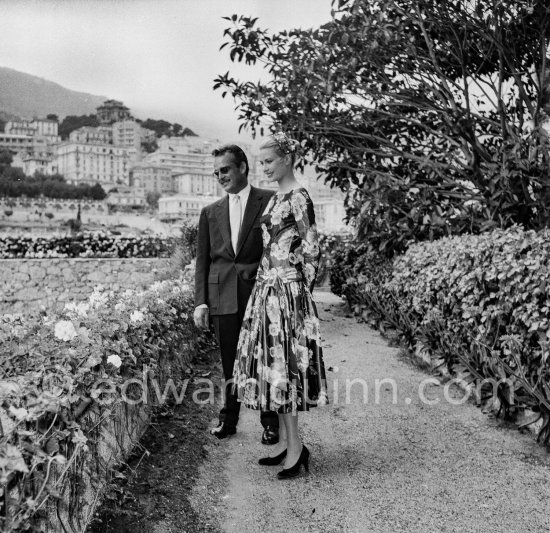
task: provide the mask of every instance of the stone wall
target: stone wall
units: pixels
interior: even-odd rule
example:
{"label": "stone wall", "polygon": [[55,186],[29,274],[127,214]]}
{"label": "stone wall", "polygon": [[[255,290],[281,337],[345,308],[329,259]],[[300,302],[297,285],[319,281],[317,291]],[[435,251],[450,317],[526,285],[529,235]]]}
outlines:
{"label": "stone wall", "polygon": [[57,258],[52,259],[0,259],[0,313],[22,313],[44,309],[62,309],[66,302],[84,300],[88,298],[95,286],[100,285],[108,290],[143,289],[158,278],[159,273],[168,266],[169,259],[143,259],[133,258],[129,259],[89,258]]}

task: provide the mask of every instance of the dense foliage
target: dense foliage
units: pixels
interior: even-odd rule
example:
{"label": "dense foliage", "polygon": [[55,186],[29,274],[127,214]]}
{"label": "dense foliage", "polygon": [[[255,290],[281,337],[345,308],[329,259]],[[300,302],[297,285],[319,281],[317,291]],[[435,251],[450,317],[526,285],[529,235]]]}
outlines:
{"label": "dense foliage", "polygon": [[372,262],[372,254],[357,254],[351,250],[343,250],[339,257],[347,263],[340,263],[333,279],[333,289],[348,298],[356,313],[368,319],[374,317],[377,323],[396,328],[412,350],[428,350],[434,360],[440,360],[452,375],[475,385],[486,407],[509,417],[517,416],[525,407],[535,411],[543,422],[539,435],[541,442],[550,443],[550,281],[550,233],[546,230],[538,232],[524,230],[516,226],[505,230],[498,229],[476,236],[449,237],[433,242],[415,244],[404,254],[391,260]]}
{"label": "dense foliage", "polygon": [[[51,527],[58,520],[72,531],[83,531],[96,498],[98,498],[114,461],[130,451],[132,435],[136,436],[136,423],[143,430],[152,407],[174,399],[162,394],[168,381],[172,379],[172,392],[180,394],[185,368],[191,362],[196,335],[192,321],[192,291],[183,279],[156,283],[144,292],[126,291],[123,295],[94,291],[87,302],[67,304],[62,313],[31,322],[14,315],[0,315],[0,505],[0,529],[5,532],[28,530],[43,531],[39,525],[50,521],[48,531],[63,529]],[[145,379],[149,385],[138,386]]]}
{"label": "dense foliage", "polygon": [[[197,136],[190,128],[185,128],[181,125],[177,123],[173,123],[160,119],[153,119],[149,118],[143,121],[138,119],[136,121],[140,123],[142,127],[154,131],[159,138],[164,135],[171,136]],[[87,126],[94,127],[98,127],[100,124],[96,115],[92,115],[74,116],[70,115],[65,117],[59,126],[58,131],[60,136],[64,139],[68,138],[71,132],[79,128]]]}
{"label": "dense foliage", "polygon": [[58,127],[58,133],[62,139],[67,139],[71,132],[82,127],[98,127],[100,124],[98,119],[96,115],[91,114],[87,116],[83,115],[79,116],[69,115],[65,117]]}
{"label": "dense foliage", "polygon": [[68,237],[42,237],[20,236],[16,237],[4,236],[0,237],[0,258],[4,259],[15,258],[44,258],[67,257],[104,257],[123,258],[140,257],[144,258],[151,257],[169,257],[172,252],[174,245],[173,239],[149,236],[131,237],[112,235],[100,232],[93,233],[82,233]]}
{"label": "dense foliage", "polygon": [[40,197],[60,199],[81,199],[102,200],[107,196],[106,193],[100,184],[89,185],[87,184],[80,184],[76,185],[67,183],[61,174],[47,175],[36,173],[33,177],[26,176],[20,168],[7,167],[0,176],[0,196],[15,198],[21,197],[36,198]]}
{"label": "dense foliage", "polygon": [[550,8],[545,0],[476,0],[468,3],[462,0],[336,0],[333,19],[319,28],[272,33],[259,27],[257,19],[234,15],[226,19],[233,25],[225,30],[231,60],[264,65],[270,75],[267,82],[236,81],[228,72],[216,78],[214,87],[235,98],[241,125],[256,134],[280,128],[299,139],[305,151],[305,161],[313,163],[328,182],[347,192],[349,216],[356,217],[359,234],[371,247],[389,256],[405,249],[410,242],[519,224],[527,228],[541,228],[550,221],[548,134],[544,128],[549,105],[547,49],[550,32]]}
{"label": "dense foliage", "polygon": [[191,129],[185,128],[181,125],[177,123],[171,123],[167,121],[148,118],[143,121],[138,120],[142,127],[156,132],[157,137],[161,137],[165,135],[169,137],[198,136]]}

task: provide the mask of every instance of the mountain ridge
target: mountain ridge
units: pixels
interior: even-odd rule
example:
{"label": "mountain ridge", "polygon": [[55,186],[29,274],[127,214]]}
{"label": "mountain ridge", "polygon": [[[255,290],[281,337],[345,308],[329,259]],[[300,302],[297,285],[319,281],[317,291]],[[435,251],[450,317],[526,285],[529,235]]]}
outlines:
{"label": "mountain ridge", "polygon": [[86,115],[95,113],[97,107],[105,101],[108,97],[71,90],[55,82],[10,68],[0,66],[0,115],[6,119],[22,118],[21,119],[43,118],[48,114],[56,114],[61,121],[66,115]]}

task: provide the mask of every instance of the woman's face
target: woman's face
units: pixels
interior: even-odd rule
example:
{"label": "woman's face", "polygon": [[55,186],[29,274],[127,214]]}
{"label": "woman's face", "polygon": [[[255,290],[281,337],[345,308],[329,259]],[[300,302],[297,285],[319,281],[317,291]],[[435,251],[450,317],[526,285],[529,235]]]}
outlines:
{"label": "woman's face", "polygon": [[269,147],[260,149],[260,163],[263,168],[264,174],[269,182],[279,182],[288,172],[289,163],[288,160],[288,156],[279,156],[274,148]]}

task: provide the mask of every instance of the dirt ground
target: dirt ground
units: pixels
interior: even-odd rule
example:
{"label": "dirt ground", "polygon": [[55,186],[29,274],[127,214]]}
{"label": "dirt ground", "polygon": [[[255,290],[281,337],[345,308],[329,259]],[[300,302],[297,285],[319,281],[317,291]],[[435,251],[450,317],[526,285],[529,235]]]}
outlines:
{"label": "dirt ground", "polygon": [[[126,512],[131,519],[124,527],[104,521],[99,531],[145,533],[216,531],[245,533],[252,532],[454,532],[505,533],[550,531],[550,463],[548,453],[527,434],[522,434],[485,415],[472,403],[464,400],[462,392],[439,383],[403,358],[381,336],[350,316],[341,300],[327,292],[317,292],[316,297],[322,321],[330,405],[300,415],[301,434],[311,453],[310,472],[292,480],[278,481],[275,476],[280,467],[259,466],[256,461],[270,449],[260,443],[261,429],[257,412],[244,409],[236,435],[220,443],[206,433],[207,422],[213,423],[217,411],[211,406],[201,408],[184,406],[181,414],[155,426],[150,456],[143,460],[135,477],[121,488],[122,502],[118,519]],[[178,433],[170,442],[164,432]]]}
{"label": "dirt ground", "polygon": [[[118,472],[94,521],[88,529],[88,533],[166,533],[171,532],[192,533],[215,532],[220,531],[216,520],[211,521],[208,515],[191,505],[189,498],[196,480],[200,464],[209,460],[209,446],[215,445],[208,434],[208,429],[217,415],[217,408],[207,402],[201,406],[189,401],[160,412],[125,467]],[[213,352],[194,362],[192,377],[199,381],[190,384],[185,398],[193,398],[193,391],[202,389],[200,378],[205,376],[217,383],[221,376],[217,352]],[[211,487],[204,487],[213,500],[217,500],[219,489],[214,479]]]}

